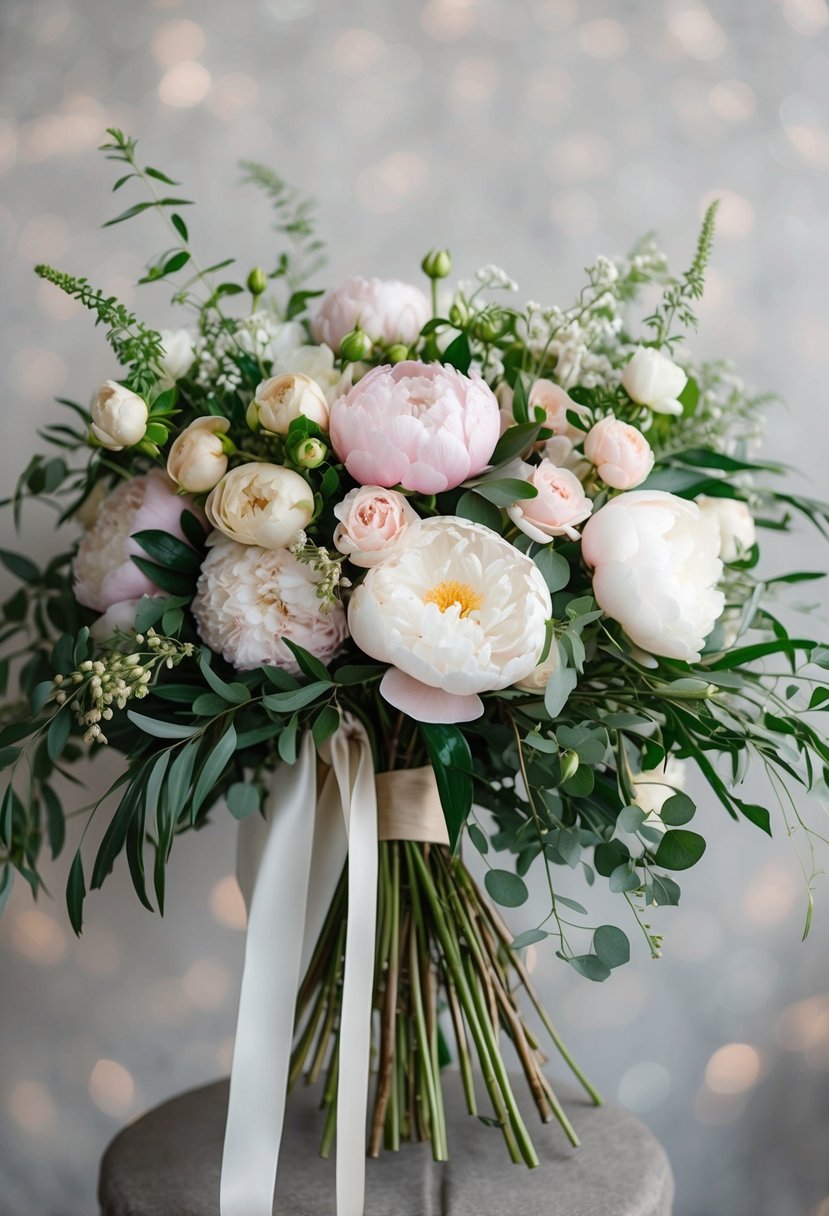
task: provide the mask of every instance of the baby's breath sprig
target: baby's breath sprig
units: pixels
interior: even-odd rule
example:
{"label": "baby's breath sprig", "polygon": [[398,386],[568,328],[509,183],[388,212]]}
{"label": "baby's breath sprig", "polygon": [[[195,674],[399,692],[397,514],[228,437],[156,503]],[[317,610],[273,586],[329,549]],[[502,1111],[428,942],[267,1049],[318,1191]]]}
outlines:
{"label": "baby's breath sprig", "polygon": [[301,530],[290,548],[290,552],[300,563],[309,565],[319,577],[316,591],[317,597],[326,604],[333,604],[338,598],[338,588],[350,586],[350,582],[342,576],[343,555],[333,553],[328,549],[309,540],[305,532]]}

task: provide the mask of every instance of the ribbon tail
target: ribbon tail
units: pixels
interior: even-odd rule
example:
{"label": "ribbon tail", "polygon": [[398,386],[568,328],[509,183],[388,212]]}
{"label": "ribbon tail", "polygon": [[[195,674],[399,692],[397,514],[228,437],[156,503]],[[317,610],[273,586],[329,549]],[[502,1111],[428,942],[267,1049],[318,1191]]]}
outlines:
{"label": "ribbon tail", "polygon": [[269,797],[269,824],[256,879],[249,901],[249,918],[231,1079],[220,1188],[220,1216],[272,1216],[278,1159],[284,1121],[297,992],[299,986],[313,841],[316,794],[316,755],[310,732],[304,739],[297,763],[279,772],[279,789],[273,788]]}

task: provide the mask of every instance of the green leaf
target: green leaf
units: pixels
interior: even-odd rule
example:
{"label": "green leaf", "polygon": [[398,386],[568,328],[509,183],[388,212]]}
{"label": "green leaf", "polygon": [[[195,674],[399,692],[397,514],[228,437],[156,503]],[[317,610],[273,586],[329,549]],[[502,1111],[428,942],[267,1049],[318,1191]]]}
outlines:
{"label": "green leaf", "polygon": [[658,906],[678,906],[681,893],[679,885],[666,875],[651,873],[650,877],[649,892],[650,902]]}
{"label": "green leaf", "polygon": [[680,827],[691,821],[696,811],[696,806],[692,799],[683,793],[677,792],[667,799],[659,813],[662,822],[671,827]]}
{"label": "green leaf", "polygon": [[145,174],[168,185],[175,186],[179,186],[181,183],[172,179],[162,172],[154,168],[147,166],[144,170]]}
{"label": "green leaf", "polygon": [[192,780],[192,775],[202,742],[194,739],[183,747],[171,766],[167,782],[167,796],[168,810],[173,822],[177,822],[185,808]]}
{"label": "green leaf", "polygon": [[245,782],[236,782],[229,787],[225,796],[228,808],[235,819],[240,820],[257,811],[260,805],[261,793],[259,787]]}
{"label": "green leaf", "polygon": [[689,868],[696,864],[705,852],[706,844],[704,838],[695,832],[681,829],[668,831],[662,839],[655,855],[656,863],[669,870],[675,871]]}
{"label": "green leaf", "polygon": [[66,900],[70,923],[76,935],[81,936],[83,905],[86,894],[86,890],[81,853],[79,848],[73,859],[68,876],[66,891]]}
{"label": "green leaf", "polygon": [[0,770],[3,770],[13,764],[18,759],[21,754],[21,749],[16,747],[9,746],[0,748]]}
{"label": "green leaf", "polygon": [[522,878],[512,872],[500,869],[491,869],[486,872],[485,879],[485,886],[488,893],[495,903],[505,907],[517,907],[523,905],[529,897],[529,891]]}
{"label": "green leaf", "polygon": [[[125,790],[100,843],[94,862],[90,883],[92,889],[99,889],[112,870],[114,862],[124,846],[131,822],[139,807],[141,800],[142,790],[138,780],[134,779],[133,774],[125,773],[123,779],[124,783],[130,782]],[[146,772],[146,768],[142,768],[141,773]]]}
{"label": "green leaf", "polygon": [[232,756],[236,748],[237,740],[236,731],[232,722],[209,753],[198,776],[192,800],[191,814],[194,819],[204,802],[213,791]]}
{"label": "green leaf", "polygon": [[456,725],[420,724],[419,729],[427,747],[437,783],[452,850],[456,848],[462,829],[468,819],[473,800],[472,761],[469,745],[464,734]]}
{"label": "green leaf", "polygon": [[180,539],[166,532],[154,529],[133,533],[132,537],[150,557],[164,567],[189,573],[197,573],[201,568],[202,556]]}
{"label": "green leaf", "polygon": [[537,489],[525,481],[515,478],[494,478],[478,482],[474,487],[474,492],[499,508],[509,506],[520,500],[532,499],[537,496]]}
{"label": "green leaf", "polygon": [[170,214],[170,220],[181,238],[185,243],[188,239],[188,230],[186,225],[182,218],[177,213]]}
{"label": "green leaf", "polygon": [[25,556],[6,550],[0,550],[0,560],[7,569],[16,577],[27,583],[34,585],[38,584],[42,578],[38,566]]}
{"label": "green leaf", "polygon": [[546,939],[549,935],[547,932],[539,928],[533,928],[525,931],[516,936],[511,943],[512,950],[519,950]]}
{"label": "green leaf", "polygon": [[285,638],[284,642],[296,659],[302,671],[312,679],[330,684],[333,682],[330,673],[323,663],[309,652],[289,639]]}
{"label": "green leaf", "polygon": [[534,422],[525,422],[508,428],[502,435],[498,442],[490,460],[490,464],[495,467],[520,457],[526,453],[536,441],[542,428],[541,424]]}
{"label": "green leaf", "polygon": [[204,693],[195,697],[192,703],[192,713],[199,717],[214,717],[226,711],[229,702],[223,697],[214,693]]}
{"label": "green leaf", "polygon": [[278,754],[285,764],[292,764],[296,762],[297,752],[298,718],[295,713],[280,734],[277,743]]}
{"label": "green leaf", "polygon": [[611,975],[610,969],[595,954],[585,954],[577,956],[568,957],[566,961],[582,976],[594,982],[603,982]]}
{"label": "green leaf", "polygon": [[182,597],[186,603],[192,598],[195,588],[194,574],[168,568],[135,555],[131,555],[131,560],[156,586],[174,596]]}
{"label": "green leaf", "polygon": [[330,694],[331,687],[330,682],[317,681],[292,691],[280,692],[266,695],[262,698],[262,702],[266,709],[280,713],[287,713],[304,708],[317,700],[322,696]]}
{"label": "green leaf", "polygon": [[460,333],[446,348],[442,356],[442,362],[454,367],[464,375],[468,373],[471,362],[471,352],[468,338],[465,333]]}
{"label": "green leaf", "polygon": [[770,836],[772,835],[770,816],[769,811],[760,805],[748,804],[739,799],[735,798],[734,800],[740,811],[746,818],[760,828]]}
{"label": "green leaf", "polygon": [[196,515],[191,510],[187,509],[181,512],[180,525],[186,539],[194,550],[201,551],[205,546],[206,534],[203,525]]}
{"label": "green leaf", "polygon": [[9,863],[4,863],[0,869],[0,918],[6,906],[12,890],[15,871]]}
{"label": "green leaf", "polygon": [[382,677],[385,671],[384,667],[376,665],[364,664],[366,665],[345,665],[337,669],[333,676],[336,684],[345,686],[365,683]]}
{"label": "green leaf", "polygon": [[132,723],[145,733],[157,738],[172,739],[187,739],[200,731],[201,727],[180,723],[168,722],[150,718],[133,710],[127,710],[127,717]]}
{"label": "green leaf", "polygon": [[58,797],[53,789],[47,785],[41,785],[41,797],[46,810],[47,820],[47,830],[52,858],[56,858],[62,850],[65,842],[65,818],[62,806]]}
{"label": "green leaf", "polygon": [[47,732],[47,753],[50,760],[54,763],[61,757],[71,732],[72,720],[68,707],[59,710],[53,718]]}
{"label": "green leaf", "polygon": [[118,224],[134,217],[140,214],[156,205],[154,202],[141,202],[133,205],[112,219],[106,222],[102,225],[104,228]]}
{"label": "green leaf", "polygon": [[639,807],[631,805],[622,808],[617,818],[617,829],[625,833],[635,835],[639,830],[647,817],[646,812]]}
{"label": "green leaf", "polygon": [[326,705],[315,718],[312,725],[312,732],[315,746],[319,749],[326,740],[339,728],[341,720],[341,713],[334,705]]}
{"label": "green leaf", "polygon": [[468,490],[462,494],[455,508],[456,515],[473,522],[481,524],[500,534],[503,529],[503,520],[500,509],[491,502],[473,490]]}
{"label": "green leaf", "polygon": [[541,572],[550,591],[552,595],[568,586],[571,575],[570,565],[562,555],[554,551],[552,545],[548,545],[541,548],[537,553],[533,554],[533,560]]}
{"label": "green leaf", "polygon": [[212,669],[210,663],[210,652],[204,648],[200,651],[199,666],[206,681],[213,691],[226,702],[235,705],[241,705],[250,700],[250,690],[241,682],[228,683],[221,679]]}
{"label": "green leaf", "polygon": [[596,929],[593,939],[593,949],[598,957],[608,968],[613,969],[629,962],[630,958],[630,942],[625,932],[613,925],[603,925]]}
{"label": "green leaf", "polygon": [[476,823],[467,823],[467,832],[474,846],[480,854],[485,855],[489,852],[489,842],[486,835]]}
{"label": "green leaf", "polygon": [[578,682],[577,674],[572,668],[565,666],[565,655],[560,643],[556,642],[559,655],[559,664],[551,673],[546,686],[544,696],[545,709],[551,719],[556,719],[562,711]]}
{"label": "green leaf", "polygon": [[642,884],[640,878],[629,862],[625,862],[613,869],[609,876],[609,889],[614,893],[638,890]]}

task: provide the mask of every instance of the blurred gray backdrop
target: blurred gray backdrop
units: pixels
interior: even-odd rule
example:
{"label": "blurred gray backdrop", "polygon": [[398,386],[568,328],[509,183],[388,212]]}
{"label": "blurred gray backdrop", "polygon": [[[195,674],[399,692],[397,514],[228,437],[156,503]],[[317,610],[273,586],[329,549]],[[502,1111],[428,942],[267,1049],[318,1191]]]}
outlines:
{"label": "blurred gray backdrop", "polygon": [[[801,490],[826,493],[829,245],[829,11],[825,0],[409,0],[150,0],[4,0],[0,73],[0,247],[3,251],[0,474],[4,493],[37,443],[35,429],[54,416],[54,394],[83,398],[114,369],[102,336],[79,310],[30,273],[38,259],[87,275],[157,324],[170,320],[165,288],[133,288],[145,261],[162,243],[152,217],[104,232],[112,172],[95,151],[108,124],[140,136],[147,159],[182,179],[198,206],[187,220],[206,259],[237,255],[243,267],[271,259],[268,212],[258,199],[238,189],[237,159],[257,157],[319,196],[334,278],[353,272],[416,278],[420,254],[432,244],[449,244],[462,275],[494,260],[518,279],[524,297],[568,303],[594,253],[623,251],[645,228],[656,227],[679,265],[688,257],[702,210],[715,193],[724,201],[698,343],[703,353],[733,356],[749,380],[786,398],[770,415],[770,451],[805,470]],[[780,830],[772,842],[708,804],[702,811],[710,853],[684,883],[683,907],[658,914],[667,936],[665,959],[655,964],[642,951],[601,988],[539,952],[535,972],[566,1037],[608,1095],[642,1115],[667,1145],[678,1179],[677,1216],[829,1216],[829,880],[818,880],[814,934],[800,945],[806,886],[792,841]],[[98,1155],[120,1124],[176,1091],[228,1069],[243,945],[240,903],[233,880],[234,825],[218,815],[210,829],[177,844],[172,860],[166,921],[141,911],[121,870],[88,904],[86,933],[74,941],[62,905],[65,861],[48,869],[53,895],[34,906],[19,883],[0,927],[0,1211],[3,1216],[92,1216]],[[769,572],[826,563],[814,536],[768,546]],[[45,554],[55,545],[51,517],[31,512],[23,528],[26,549]],[[99,789],[113,768],[106,757],[88,779]],[[823,809],[803,806],[820,829]],[[4,516],[2,544],[16,545]]]}

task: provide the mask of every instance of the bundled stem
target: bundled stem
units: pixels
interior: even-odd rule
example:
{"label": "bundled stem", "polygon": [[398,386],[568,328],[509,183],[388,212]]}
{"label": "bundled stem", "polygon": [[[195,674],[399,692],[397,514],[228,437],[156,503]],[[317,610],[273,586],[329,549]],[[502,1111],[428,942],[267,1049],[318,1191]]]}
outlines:
{"label": "bundled stem", "polygon": [[[558,1121],[573,1146],[578,1144],[578,1136],[543,1071],[546,1058],[513,993],[523,988],[556,1049],[596,1105],[602,1100],[564,1046],[541,1003],[522,960],[510,947],[511,935],[461,863],[440,846],[392,841],[381,843],[374,1004],[377,1015],[377,1073],[368,1143],[369,1156],[378,1157],[383,1148],[396,1151],[404,1140],[429,1140],[435,1160],[447,1160],[449,1149],[443,1099],[441,1068],[450,1056],[445,1033],[452,1037],[468,1113],[480,1117],[474,1072],[481,1076],[491,1110],[484,1120],[500,1127],[511,1159],[534,1167],[539,1160],[514,1094],[499,1042],[503,1033],[512,1043],[542,1122]],[[337,1065],[348,883],[343,875],[298,996],[297,1031],[291,1069],[292,1085],[303,1075],[309,1084],[326,1074],[321,1103],[326,1113],[321,1153],[328,1155],[335,1134]]]}

